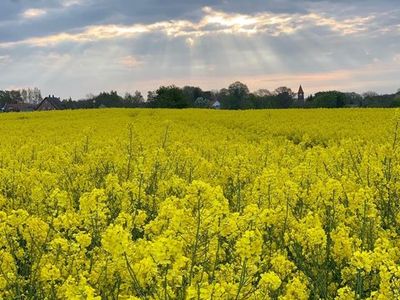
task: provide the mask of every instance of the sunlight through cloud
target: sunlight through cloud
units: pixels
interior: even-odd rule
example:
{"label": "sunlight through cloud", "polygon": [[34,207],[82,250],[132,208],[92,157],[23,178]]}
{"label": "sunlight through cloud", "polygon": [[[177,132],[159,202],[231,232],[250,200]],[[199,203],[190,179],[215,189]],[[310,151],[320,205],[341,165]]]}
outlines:
{"label": "sunlight through cloud", "polygon": [[47,12],[46,10],[42,9],[38,9],[32,8],[27,10],[22,13],[22,17],[28,19],[38,18],[44,16]]}
{"label": "sunlight through cloud", "polygon": [[135,57],[131,55],[123,57],[122,57],[119,62],[121,62],[119,63],[125,67],[130,68],[135,68],[142,64],[142,62],[140,61]]}
{"label": "sunlight through cloud", "polygon": [[[150,33],[159,32],[174,37],[187,37],[186,42],[189,46],[193,46],[196,37],[214,34],[242,34],[253,35],[262,33],[272,36],[289,35],[307,27],[325,27],[341,35],[346,35],[359,34],[368,31],[375,18],[374,16],[365,16],[343,19],[338,19],[314,12],[306,14],[295,14],[264,12],[251,15],[231,13],[215,10],[206,6],[203,10],[204,15],[199,22],[194,22],[186,20],[175,20],[143,24],[122,25],[114,24],[89,26],[82,29],[81,32],[71,33],[64,32],[48,36],[28,38],[20,41],[1,43],[0,47],[12,47],[21,44],[25,44],[33,46],[46,46],[64,42],[90,42],[107,39],[122,38],[130,38],[145,33]],[[30,9],[23,14],[30,18],[38,17],[46,13],[44,10]],[[77,3],[77,1],[69,1],[68,3]]]}

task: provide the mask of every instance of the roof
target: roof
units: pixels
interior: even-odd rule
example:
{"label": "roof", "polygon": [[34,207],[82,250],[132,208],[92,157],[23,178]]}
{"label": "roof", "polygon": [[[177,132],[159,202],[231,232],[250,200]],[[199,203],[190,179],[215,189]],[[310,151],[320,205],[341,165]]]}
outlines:
{"label": "roof", "polygon": [[35,105],[27,103],[6,103],[2,109],[3,111],[8,112],[12,111],[16,112],[25,111],[32,111],[35,109]]}
{"label": "roof", "polygon": [[300,85],[298,93],[303,93],[304,95],[304,92],[302,86]]}
{"label": "roof", "polygon": [[59,109],[63,109],[63,105],[60,99],[61,98],[54,97],[54,96],[52,97],[47,97],[43,99],[37,107],[36,110],[37,110],[41,107],[43,103],[48,102],[56,109],[61,110]]}

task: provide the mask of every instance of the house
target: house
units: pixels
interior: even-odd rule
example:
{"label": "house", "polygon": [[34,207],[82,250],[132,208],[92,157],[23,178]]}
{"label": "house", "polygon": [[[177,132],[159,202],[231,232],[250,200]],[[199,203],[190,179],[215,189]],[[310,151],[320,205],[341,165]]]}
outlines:
{"label": "house", "polygon": [[54,95],[52,96],[49,95],[49,96],[45,98],[40,102],[36,108],[36,111],[43,111],[56,110],[60,110],[64,109],[64,106],[60,99],[61,98],[54,97]]}
{"label": "house", "polygon": [[2,109],[1,107],[1,111],[4,112],[27,112],[34,111],[35,109],[35,105],[27,103],[17,102],[15,103],[6,103]]}
{"label": "house", "polygon": [[221,107],[221,103],[217,100],[213,102],[211,106],[211,108],[216,109],[220,109]]}

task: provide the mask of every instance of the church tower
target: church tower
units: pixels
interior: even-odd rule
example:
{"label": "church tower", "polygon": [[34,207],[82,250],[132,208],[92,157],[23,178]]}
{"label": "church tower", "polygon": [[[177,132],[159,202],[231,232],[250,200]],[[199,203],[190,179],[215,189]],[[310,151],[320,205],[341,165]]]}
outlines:
{"label": "church tower", "polygon": [[298,98],[297,98],[299,102],[302,101],[300,102],[304,102],[305,98],[304,97],[304,92],[302,87],[300,84],[299,90],[297,96],[298,94]]}

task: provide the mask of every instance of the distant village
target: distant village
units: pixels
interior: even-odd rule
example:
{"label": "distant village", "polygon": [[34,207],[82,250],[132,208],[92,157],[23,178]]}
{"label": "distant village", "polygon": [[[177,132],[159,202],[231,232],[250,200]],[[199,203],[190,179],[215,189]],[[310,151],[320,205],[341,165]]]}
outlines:
{"label": "distant village", "polygon": [[40,111],[59,110],[66,109],[61,101],[61,100],[53,95],[54,96],[49,96],[44,98],[39,104],[25,103],[24,102],[6,103],[5,104],[2,108],[2,112],[19,112]]}
{"label": "distant village", "polygon": [[103,92],[97,95],[90,95],[85,99],[80,100],[64,99],[52,95],[42,98],[39,88],[7,91],[0,91],[0,112],[9,112],[49,111],[54,110],[77,109],[110,108],[198,108],[221,109],[246,109],[299,108],[323,108],[358,107],[400,107],[400,89],[396,93],[383,95],[370,91],[360,94],[352,92],[326,91],[310,94],[306,97],[302,84],[295,93],[288,87],[279,87],[272,91],[262,88],[251,93],[246,84],[237,81],[225,88],[215,91],[205,91],[198,87],[188,86],[181,88],[174,85],[160,87],[156,90],[148,92],[146,100],[138,90],[134,94],[126,93],[123,97],[115,91]]}

